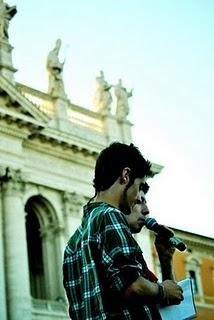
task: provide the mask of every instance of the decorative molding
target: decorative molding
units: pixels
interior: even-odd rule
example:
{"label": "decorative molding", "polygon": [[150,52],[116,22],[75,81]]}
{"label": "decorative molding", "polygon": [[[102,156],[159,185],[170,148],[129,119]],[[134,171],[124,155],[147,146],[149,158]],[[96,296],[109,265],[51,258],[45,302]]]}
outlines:
{"label": "decorative molding", "polygon": [[[26,139],[29,133],[23,130],[23,127],[21,130],[16,128],[14,127],[16,126],[13,126],[7,123],[5,126],[1,123],[0,129],[0,133],[3,133],[8,135],[11,136],[22,139]],[[0,113],[0,119],[2,118]]]}
{"label": "decorative molding", "polygon": [[37,120],[30,116],[13,110],[9,110],[9,108],[3,107],[2,107],[0,109],[0,118],[6,119],[7,123],[9,120],[11,124],[13,122],[17,123],[18,127],[21,123],[23,125],[21,126],[27,125],[30,127],[36,128],[39,127],[44,127],[45,124],[44,123]]}

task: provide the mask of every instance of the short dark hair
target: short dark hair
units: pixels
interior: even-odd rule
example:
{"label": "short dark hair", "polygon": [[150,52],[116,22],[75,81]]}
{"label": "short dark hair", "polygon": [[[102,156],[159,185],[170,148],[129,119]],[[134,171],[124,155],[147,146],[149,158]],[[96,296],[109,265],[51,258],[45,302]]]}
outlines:
{"label": "short dark hair", "polygon": [[147,182],[144,182],[141,187],[142,190],[145,195],[148,191],[150,187],[149,186]]}
{"label": "short dark hair", "polygon": [[101,151],[97,159],[95,167],[95,173],[93,183],[95,189],[95,193],[108,189],[121,175],[122,171],[125,167],[129,167],[131,170],[130,175],[131,185],[136,178],[143,178],[147,176],[151,176],[151,163],[145,159],[137,147],[133,144],[128,145],[123,143],[117,142],[113,142],[106,148]]}

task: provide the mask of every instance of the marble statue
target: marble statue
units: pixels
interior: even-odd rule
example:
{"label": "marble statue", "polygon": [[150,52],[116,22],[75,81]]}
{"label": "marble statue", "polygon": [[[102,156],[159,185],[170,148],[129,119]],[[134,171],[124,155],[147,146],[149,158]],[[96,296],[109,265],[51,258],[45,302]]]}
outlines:
{"label": "marble statue", "polygon": [[110,90],[112,86],[108,84],[104,77],[104,72],[102,71],[100,71],[100,75],[96,77],[96,90],[93,102],[95,107],[96,111],[101,113],[102,114],[106,114],[110,113],[111,109],[112,97]]}
{"label": "marble statue", "polygon": [[59,53],[61,46],[61,39],[57,39],[55,46],[49,53],[47,59],[47,67],[49,78],[48,92],[51,96],[56,97],[66,97],[62,75],[64,64],[64,62],[60,62],[59,57]]}
{"label": "marble statue", "polygon": [[128,92],[126,88],[123,87],[121,78],[120,80],[119,78],[118,84],[114,86],[114,90],[117,101],[116,108],[116,116],[121,120],[125,120],[127,117],[129,113],[129,104],[128,100],[132,95],[132,90]]}
{"label": "marble statue", "polygon": [[0,38],[4,39],[8,39],[9,35],[8,34],[9,23],[10,21],[17,12],[16,6],[10,6],[6,3],[3,2],[3,0],[0,0]]}

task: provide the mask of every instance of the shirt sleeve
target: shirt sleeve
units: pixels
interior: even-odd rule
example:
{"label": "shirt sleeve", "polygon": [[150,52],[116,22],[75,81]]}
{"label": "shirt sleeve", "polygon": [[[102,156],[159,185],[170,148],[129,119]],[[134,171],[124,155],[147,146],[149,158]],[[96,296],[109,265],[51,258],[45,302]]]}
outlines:
{"label": "shirt sleeve", "polygon": [[137,255],[141,252],[141,250],[131,233],[125,218],[123,214],[119,210],[111,209],[105,213],[103,223],[103,233],[102,238],[103,242],[102,251],[102,263],[106,272],[107,278],[111,291],[117,293],[121,293],[139,277],[142,275],[142,266],[140,262],[136,260]]}

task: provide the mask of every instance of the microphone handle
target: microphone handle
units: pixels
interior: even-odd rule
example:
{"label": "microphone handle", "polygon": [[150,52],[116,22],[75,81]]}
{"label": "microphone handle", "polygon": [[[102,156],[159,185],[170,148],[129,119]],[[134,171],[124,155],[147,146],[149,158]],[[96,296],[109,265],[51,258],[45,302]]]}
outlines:
{"label": "microphone handle", "polygon": [[182,240],[174,236],[170,238],[169,239],[168,241],[170,245],[176,248],[180,251],[182,251],[186,250],[186,246],[182,241]]}

